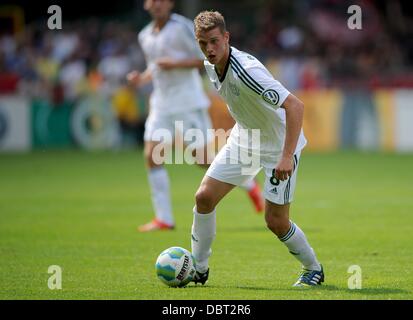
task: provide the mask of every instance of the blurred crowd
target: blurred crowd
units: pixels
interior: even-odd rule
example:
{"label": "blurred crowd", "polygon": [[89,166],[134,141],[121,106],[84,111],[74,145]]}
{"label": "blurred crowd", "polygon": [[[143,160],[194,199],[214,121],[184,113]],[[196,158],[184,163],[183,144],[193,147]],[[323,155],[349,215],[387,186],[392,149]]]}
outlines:
{"label": "blurred crowd", "polygon": [[[212,7],[221,11],[226,15],[233,45],[250,52],[264,61],[273,74],[291,90],[337,87],[370,87],[385,86],[390,87],[413,86],[412,68],[413,62],[412,19],[404,13],[398,0],[386,2],[384,10],[380,10],[369,1],[359,2],[362,9],[362,30],[350,30],[347,26],[349,2],[329,0],[309,1],[264,1],[252,11],[250,2],[238,1],[237,14],[231,14],[231,6],[221,1],[211,1]],[[145,66],[144,58],[137,41],[137,31],[150,20],[148,16],[146,21],[121,21],[92,18],[79,21],[65,21],[63,30],[48,30],[46,26],[37,22],[29,23],[20,34],[0,34],[0,92],[16,91],[34,97],[49,99],[55,102],[66,100],[74,101],[83,95],[97,91],[115,102],[120,117],[136,119],[142,107],[136,107],[136,95],[149,93],[150,87],[139,93],[125,83],[125,75],[132,69],[144,70]],[[135,100],[135,112],[131,104]]]}
{"label": "blurred crowd", "polygon": [[133,69],[143,69],[145,64],[142,53],[137,42],[137,30],[128,24],[114,21],[104,22],[97,19],[84,20],[64,23],[63,30],[49,30],[42,25],[35,23],[26,26],[24,31],[14,36],[6,35],[0,38],[0,93],[15,92],[36,99],[45,100],[56,106],[64,102],[73,104],[90,95],[97,95],[110,102],[122,128],[141,139],[144,120],[146,116],[145,103],[145,95],[127,84],[125,77],[127,73]]}
{"label": "blurred crowd", "polygon": [[[263,1],[258,10],[250,11],[243,20],[229,19],[229,28],[232,32],[232,37],[238,46],[254,53],[262,59],[276,76],[291,90],[333,87],[360,87],[365,89],[379,87],[413,87],[413,19],[402,6],[400,1],[375,1],[317,0],[273,1]],[[347,22],[354,12],[348,14],[348,9],[353,3],[361,7],[361,30],[350,29]],[[228,15],[233,13],[228,10]]]}
{"label": "blurred crowd", "polygon": [[112,95],[117,88],[124,83],[125,75],[133,68],[141,68],[144,63],[143,57],[137,42],[136,31],[127,24],[116,22],[109,22],[105,23],[96,19],[65,23],[63,30],[49,30],[43,26],[35,23],[26,26],[23,32],[16,35],[4,35],[0,40],[0,72],[16,75],[21,81],[17,88],[33,96],[46,97],[51,90],[57,90],[56,95],[64,95],[60,98],[72,100],[88,90],[101,89],[105,94]]}

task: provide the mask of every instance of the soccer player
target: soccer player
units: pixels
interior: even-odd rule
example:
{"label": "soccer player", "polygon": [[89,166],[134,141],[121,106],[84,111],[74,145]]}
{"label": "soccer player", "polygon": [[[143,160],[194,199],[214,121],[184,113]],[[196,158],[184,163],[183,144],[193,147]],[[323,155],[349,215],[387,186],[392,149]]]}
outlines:
{"label": "soccer player", "polygon": [[[202,131],[203,137],[207,140],[205,145],[195,147],[193,154],[201,166],[207,166],[210,162],[207,158],[207,146],[212,137],[208,133],[207,129],[212,127],[207,109],[211,103],[203,90],[199,69],[203,67],[204,56],[196,43],[192,21],[180,15],[172,13],[174,0],[145,0],[144,7],[151,15],[152,21],[138,34],[138,40],[144,53],[148,68],[144,72],[132,71],[127,75],[127,79],[137,86],[142,86],[152,81],[154,89],[150,99],[150,112],[145,124],[144,143],[144,152],[155,215],[155,219],[148,223],[139,227],[138,230],[142,232],[173,229],[175,225],[171,206],[169,180],[167,172],[162,164],[154,158],[154,149],[162,142],[155,138],[160,129],[169,131],[172,137],[175,136],[175,123],[181,120],[183,124],[183,131],[179,134],[184,134],[186,130],[194,128]],[[257,212],[263,211],[264,203],[259,186],[255,180],[245,182],[244,186],[255,206]],[[203,155],[203,159],[198,159]]]}
{"label": "soccer player", "polygon": [[[236,123],[226,144],[218,154],[207,171],[195,195],[196,204],[194,211],[191,242],[197,270],[193,282],[205,284],[209,275],[208,259],[212,251],[211,247],[216,231],[216,207],[220,200],[236,186],[253,177],[264,167],[266,179],[263,192],[265,199],[265,219],[268,227],[288,249],[291,254],[301,262],[303,270],[294,286],[311,286],[320,284],[325,280],[322,266],[318,261],[302,230],[289,219],[289,208],[293,197],[301,151],[307,142],[302,131],[303,103],[280,84],[256,58],[229,45],[229,33],[226,29],[224,18],[219,12],[203,11],[195,19],[195,32],[198,43],[206,58],[205,67],[210,79],[226,102],[229,110]],[[244,174],[245,165],[240,159],[235,164],[233,155],[238,147],[240,152],[259,152],[260,164],[256,171]],[[253,144],[253,139],[239,139],[243,129],[260,129],[259,151]]]}

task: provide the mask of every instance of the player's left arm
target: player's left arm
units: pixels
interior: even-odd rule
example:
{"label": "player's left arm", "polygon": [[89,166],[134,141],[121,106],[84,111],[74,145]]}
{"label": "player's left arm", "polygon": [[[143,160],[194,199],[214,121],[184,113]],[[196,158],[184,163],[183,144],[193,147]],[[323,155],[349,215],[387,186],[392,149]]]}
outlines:
{"label": "player's left arm", "polygon": [[286,134],[285,139],[284,146],[281,158],[277,165],[275,169],[275,177],[280,180],[286,180],[292,175],[294,167],[294,162],[293,158],[302,127],[304,110],[304,105],[302,101],[297,98],[297,97],[290,93],[285,100],[281,106],[285,109],[286,117]]}
{"label": "player's left arm", "polygon": [[[251,76],[249,84],[254,90],[257,93],[261,94],[262,98],[276,108],[281,107],[285,109],[286,117],[286,133],[283,151],[281,158],[277,164],[275,170],[275,177],[280,180],[286,180],[292,175],[294,168],[294,154],[302,128],[304,105],[299,99],[288,91],[279,81],[275,80],[268,70],[261,66],[255,63],[255,65],[247,70],[248,74]],[[254,59],[250,61],[254,64]]]}
{"label": "player's left arm", "polygon": [[204,67],[203,59],[193,58],[190,59],[176,60],[167,57],[158,59],[157,63],[159,67],[165,70],[168,70],[180,68],[196,68],[200,69]]}

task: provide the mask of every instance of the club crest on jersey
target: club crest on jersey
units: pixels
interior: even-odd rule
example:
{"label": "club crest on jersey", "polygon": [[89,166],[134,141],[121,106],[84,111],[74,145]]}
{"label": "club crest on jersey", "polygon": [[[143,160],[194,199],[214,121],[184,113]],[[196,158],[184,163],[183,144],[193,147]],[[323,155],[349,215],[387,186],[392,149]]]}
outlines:
{"label": "club crest on jersey", "polygon": [[275,90],[271,89],[267,89],[269,90],[265,90],[262,94],[263,99],[267,102],[273,105],[277,105],[277,104],[279,100],[279,96],[278,94]]}
{"label": "club crest on jersey", "polygon": [[239,88],[234,84],[230,82],[229,83],[229,87],[231,91],[234,95],[239,96],[240,94]]}

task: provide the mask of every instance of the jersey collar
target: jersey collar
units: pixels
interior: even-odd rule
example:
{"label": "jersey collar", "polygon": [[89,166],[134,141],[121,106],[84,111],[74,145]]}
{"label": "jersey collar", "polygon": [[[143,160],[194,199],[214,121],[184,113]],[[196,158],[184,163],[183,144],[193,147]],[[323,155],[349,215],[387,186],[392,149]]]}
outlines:
{"label": "jersey collar", "polygon": [[[232,50],[232,48],[230,47],[228,59],[224,69],[223,75],[222,73],[221,77],[218,76],[220,83],[222,83],[225,79],[230,63],[230,59]],[[218,75],[216,67],[214,65],[214,69],[217,75]]]}

